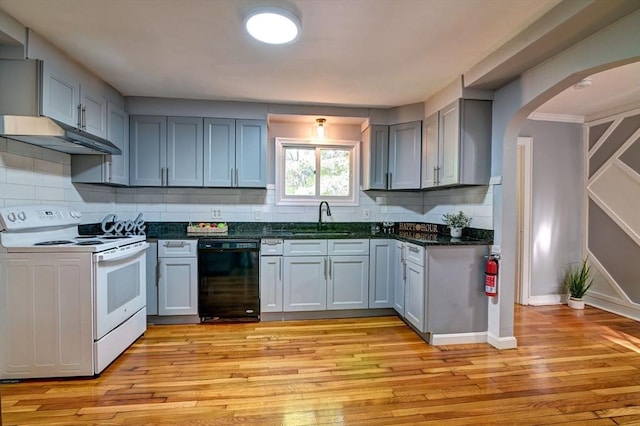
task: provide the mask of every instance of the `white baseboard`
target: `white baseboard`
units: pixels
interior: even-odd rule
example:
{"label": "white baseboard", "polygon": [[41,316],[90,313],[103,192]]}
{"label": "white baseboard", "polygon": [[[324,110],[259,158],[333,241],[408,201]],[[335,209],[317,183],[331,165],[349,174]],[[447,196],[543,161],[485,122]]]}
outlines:
{"label": "white baseboard", "polygon": [[460,344],[487,343],[487,332],[474,332],[472,333],[441,334],[431,334],[430,336],[429,343],[434,346],[445,345]]}
{"label": "white baseboard", "polygon": [[587,294],[584,298],[585,304],[637,321],[640,321],[640,308],[635,306],[622,304],[622,301],[618,301],[610,297],[603,295],[591,295]]}
{"label": "white baseboard", "polygon": [[531,296],[528,299],[528,304],[530,305],[537,306],[550,305],[565,304],[567,300],[567,295],[551,294],[547,294],[549,295]]}
{"label": "white baseboard", "polygon": [[515,336],[505,337],[498,337],[488,334],[487,337],[487,342],[496,348],[500,350],[507,349],[513,349],[517,348],[517,340]]}

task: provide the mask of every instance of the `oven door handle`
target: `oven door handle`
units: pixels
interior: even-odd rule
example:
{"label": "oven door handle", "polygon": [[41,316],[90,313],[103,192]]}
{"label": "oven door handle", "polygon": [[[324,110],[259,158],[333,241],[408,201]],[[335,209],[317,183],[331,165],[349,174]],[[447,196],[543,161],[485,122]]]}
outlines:
{"label": "oven door handle", "polygon": [[133,257],[139,253],[145,251],[150,245],[146,242],[138,245],[133,244],[136,247],[132,247],[125,250],[119,250],[113,253],[99,253],[94,255],[94,260],[96,263],[101,262],[110,262]]}

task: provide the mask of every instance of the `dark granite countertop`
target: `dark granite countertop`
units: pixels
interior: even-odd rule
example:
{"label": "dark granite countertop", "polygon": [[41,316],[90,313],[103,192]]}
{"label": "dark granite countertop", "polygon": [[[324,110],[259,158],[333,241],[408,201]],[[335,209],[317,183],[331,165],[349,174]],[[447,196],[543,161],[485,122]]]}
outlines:
{"label": "dark granite countertop", "polygon": [[[223,234],[214,234],[208,235],[187,233],[188,222],[146,222],[146,229],[147,239],[255,239],[272,238],[295,239],[356,239],[360,238],[375,239],[395,239],[412,243],[423,246],[480,245],[491,245],[493,240],[493,231],[473,228],[464,228],[462,238],[451,238],[448,234],[448,227],[440,224],[408,223],[382,223],[360,222],[328,223],[323,225],[322,231],[318,231],[317,223],[284,223],[242,222],[228,223],[228,232]],[[100,224],[80,225],[80,233],[85,234],[99,233]]]}

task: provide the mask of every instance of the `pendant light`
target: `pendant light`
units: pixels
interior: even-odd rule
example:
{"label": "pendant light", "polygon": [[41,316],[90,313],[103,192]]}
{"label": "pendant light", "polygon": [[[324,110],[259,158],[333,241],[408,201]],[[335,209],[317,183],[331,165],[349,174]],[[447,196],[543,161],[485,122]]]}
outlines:
{"label": "pendant light", "polygon": [[322,118],[318,118],[317,120],[316,118],[316,125],[315,129],[316,135],[317,138],[322,139],[325,137],[326,133],[326,127],[325,122],[326,124],[326,119]]}

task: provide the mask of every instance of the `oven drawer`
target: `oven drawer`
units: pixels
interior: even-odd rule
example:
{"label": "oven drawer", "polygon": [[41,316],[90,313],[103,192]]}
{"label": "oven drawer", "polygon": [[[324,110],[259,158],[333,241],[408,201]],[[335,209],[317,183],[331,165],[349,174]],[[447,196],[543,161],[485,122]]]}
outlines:
{"label": "oven drawer", "polygon": [[158,240],[158,257],[197,257],[197,248],[198,242],[197,238],[192,240]]}

